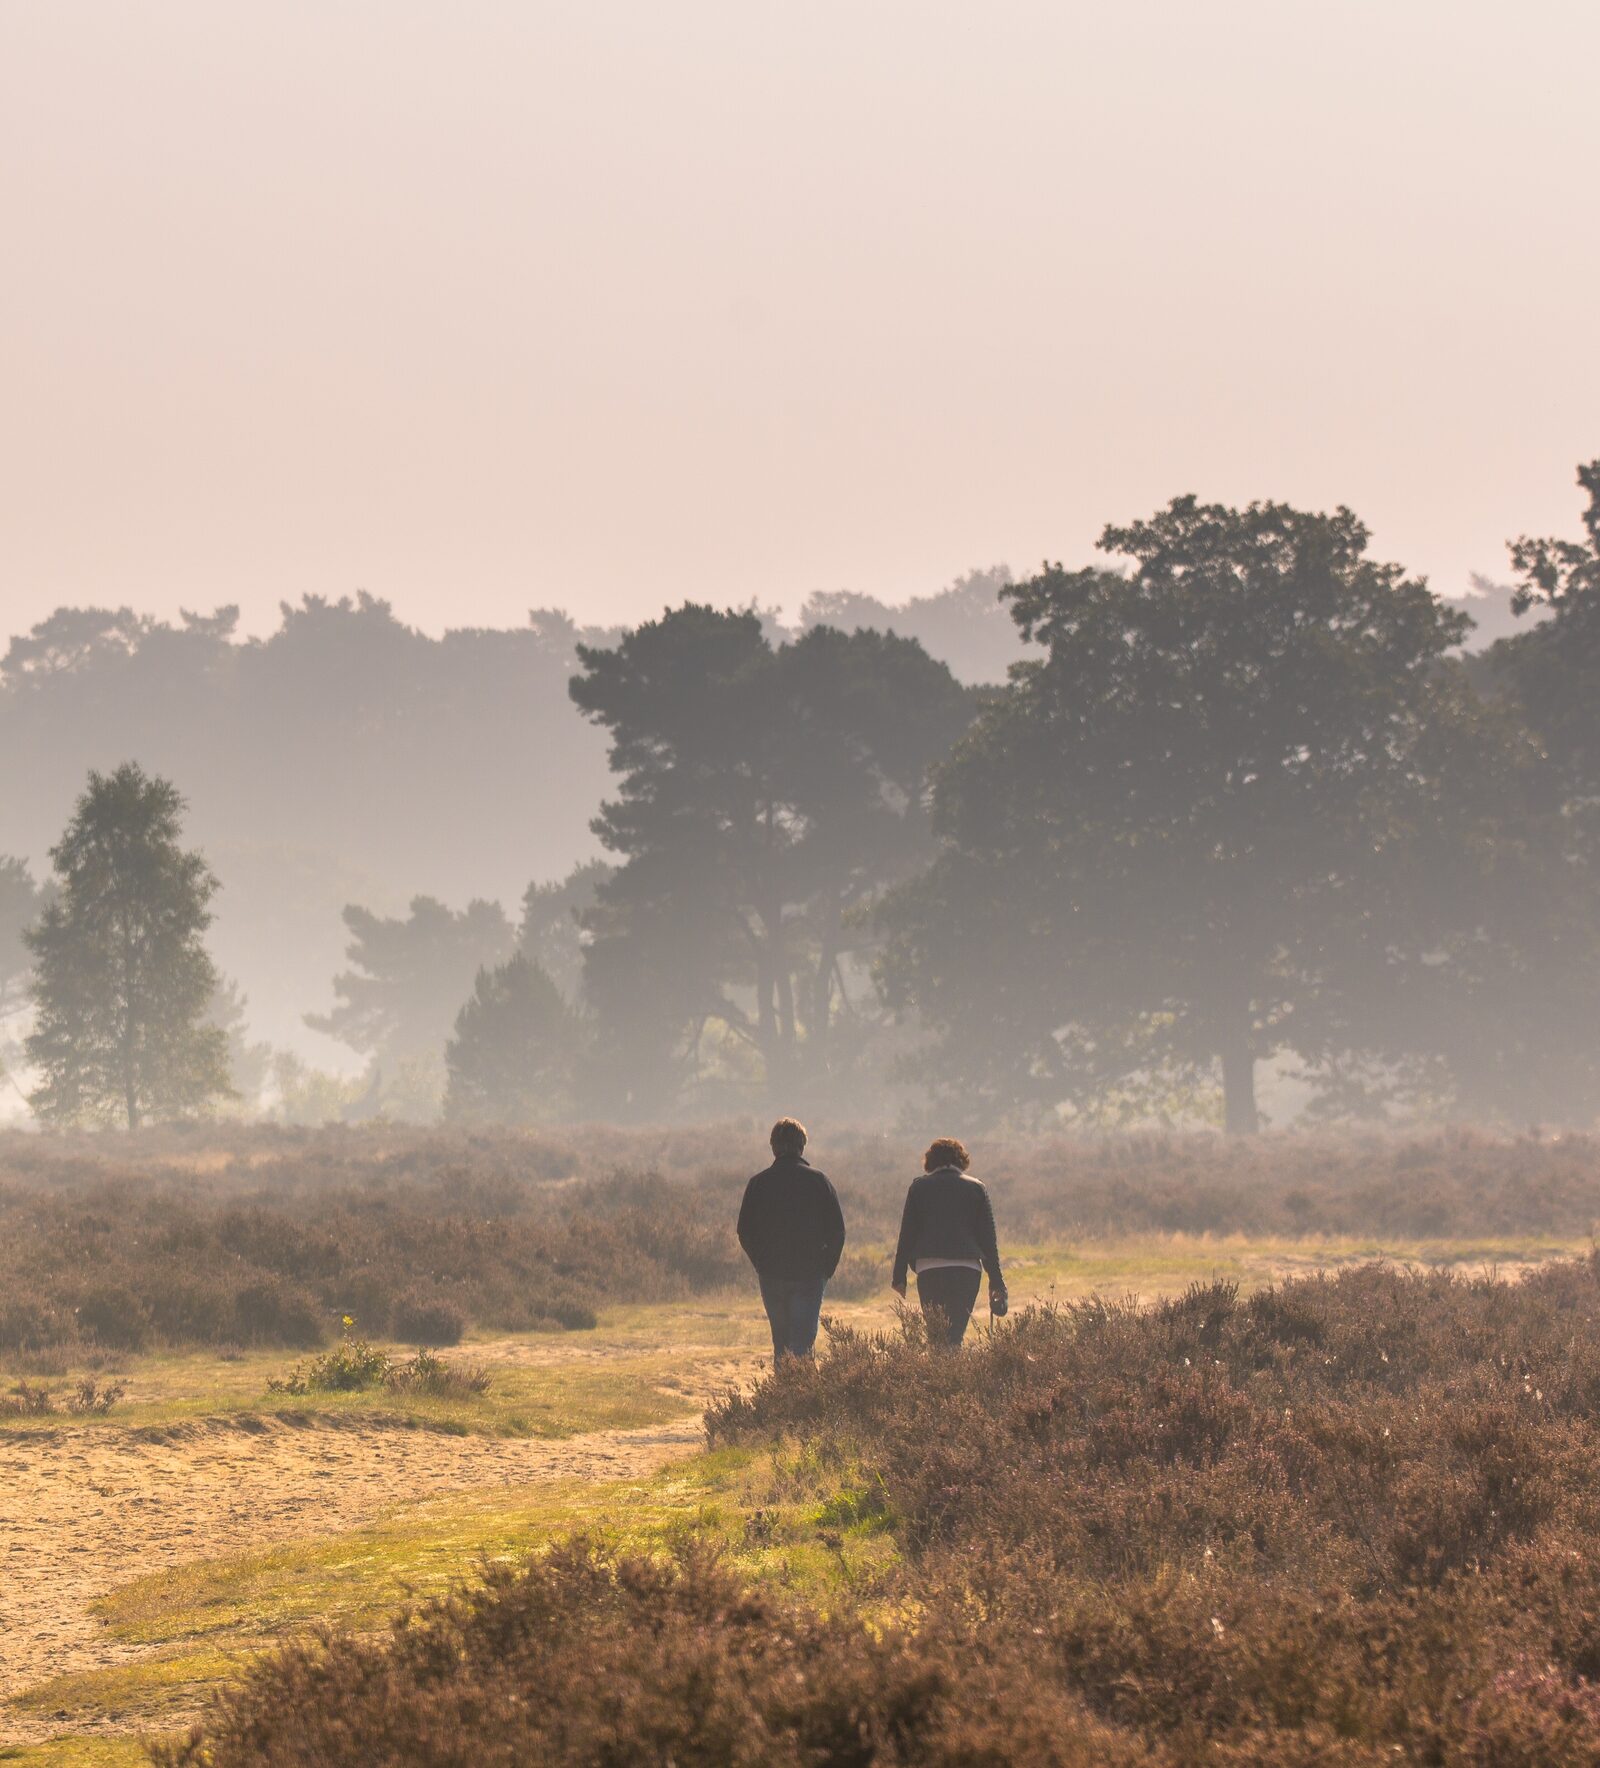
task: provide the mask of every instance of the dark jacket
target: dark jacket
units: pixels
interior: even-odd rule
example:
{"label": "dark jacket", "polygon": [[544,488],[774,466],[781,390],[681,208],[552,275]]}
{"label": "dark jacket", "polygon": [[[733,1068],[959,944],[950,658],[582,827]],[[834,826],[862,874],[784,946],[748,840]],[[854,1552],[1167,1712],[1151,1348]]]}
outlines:
{"label": "dark jacket", "polygon": [[741,1245],[760,1276],[804,1280],[830,1279],[839,1263],[845,1240],[845,1226],[838,1198],[829,1179],[799,1155],[777,1157],[771,1166],[749,1179],[740,1211],[737,1233]]}
{"label": "dark jacket", "polygon": [[905,1282],[909,1268],[920,1258],[939,1258],[980,1262],[987,1273],[993,1290],[1004,1293],[992,1205],[985,1185],[979,1180],[954,1167],[945,1167],[914,1179],[905,1200],[892,1280],[897,1287]]}

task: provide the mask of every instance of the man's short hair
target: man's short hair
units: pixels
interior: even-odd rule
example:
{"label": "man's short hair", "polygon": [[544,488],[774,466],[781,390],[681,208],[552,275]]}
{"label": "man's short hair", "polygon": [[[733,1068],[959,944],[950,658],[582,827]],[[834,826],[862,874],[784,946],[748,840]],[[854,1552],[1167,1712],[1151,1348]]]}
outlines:
{"label": "man's short hair", "polygon": [[803,1125],[793,1118],[786,1117],[780,1119],[773,1125],[770,1136],[770,1143],[773,1153],[779,1155],[788,1154],[799,1155],[804,1149],[809,1139]]}
{"label": "man's short hair", "polygon": [[932,1142],[925,1153],[925,1171],[932,1172],[951,1166],[965,1172],[970,1167],[970,1157],[963,1143],[956,1138],[939,1138]]}

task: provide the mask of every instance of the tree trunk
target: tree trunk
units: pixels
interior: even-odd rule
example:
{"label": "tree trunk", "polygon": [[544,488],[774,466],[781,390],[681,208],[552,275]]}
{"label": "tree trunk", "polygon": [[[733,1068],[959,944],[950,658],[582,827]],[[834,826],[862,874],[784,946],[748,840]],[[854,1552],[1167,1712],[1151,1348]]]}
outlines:
{"label": "tree trunk", "polygon": [[776,965],[777,1013],[777,1046],[782,1056],[786,1082],[792,1066],[796,1042],[796,1012],[792,978],[786,957],[780,950]]}
{"label": "tree trunk", "polygon": [[831,1004],[835,969],[837,962],[832,931],[823,940],[812,984],[812,1004],[808,1031],[812,1067],[818,1075],[827,1073],[829,1062],[829,1039],[831,1028]]}
{"label": "tree trunk", "polygon": [[1246,1036],[1225,1043],[1222,1051],[1225,1127],[1228,1134],[1253,1135],[1259,1131],[1259,1118],[1255,1094],[1255,1061]]}

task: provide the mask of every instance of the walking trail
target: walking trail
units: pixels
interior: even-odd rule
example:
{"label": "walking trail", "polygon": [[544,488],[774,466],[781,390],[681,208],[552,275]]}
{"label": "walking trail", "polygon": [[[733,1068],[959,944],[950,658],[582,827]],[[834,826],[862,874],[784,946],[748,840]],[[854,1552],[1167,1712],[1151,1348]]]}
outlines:
{"label": "walking trail", "polygon": [[[131,1662],[149,1649],[112,1638],[90,1609],[93,1603],[129,1580],[181,1565],[344,1532],[400,1505],[453,1492],[547,1481],[641,1479],[703,1444],[702,1417],[691,1414],[665,1424],[576,1435],[557,1440],[453,1436],[429,1430],[258,1417],[207,1420],[157,1435],[103,1428],[0,1435],[0,1745],[39,1741],[60,1734],[69,1715],[22,1711],[6,1702],[46,1680]],[[751,1372],[747,1363],[721,1353],[705,1357],[694,1370],[697,1398]],[[549,1350],[508,1345],[476,1347],[510,1361],[545,1361]]]}

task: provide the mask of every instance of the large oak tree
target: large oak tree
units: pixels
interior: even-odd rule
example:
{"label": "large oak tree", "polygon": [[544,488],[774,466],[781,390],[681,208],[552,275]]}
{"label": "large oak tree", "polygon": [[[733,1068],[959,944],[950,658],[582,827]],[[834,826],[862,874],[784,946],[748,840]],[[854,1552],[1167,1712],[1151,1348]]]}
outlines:
{"label": "large oak tree", "polygon": [[[1441,661],[1467,625],[1399,567],[1369,558],[1367,529],[1347,510],[1315,515],[1275,503],[1232,509],[1185,497],[1145,521],[1106,529],[1099,544],[1128,570],[1050,566],[1006,592],[1024,639],[1039,649],[1019,666],[940,776],[936,816],[944,847],[930,872],[891,901],[883,979],[892,1001],[917,1007],[944,1035],[934,1065],[976,1104],[999,1110],[1029,1099],[1044,1107],[1127,1088],[1221,1077],[1229,1128],[1255,1129],[1257,1062],[1297,1042],[1297,1014],[1329,984],[1330,932],[1367,914],[1419,792],[1412,756],[1434,706]],[[1325,1022],[1307,1040],[1324,1054]]]}

